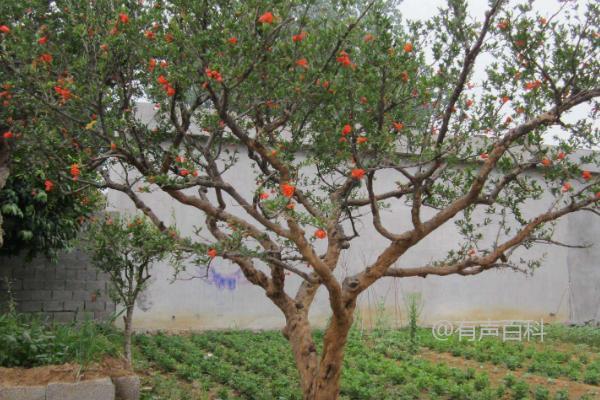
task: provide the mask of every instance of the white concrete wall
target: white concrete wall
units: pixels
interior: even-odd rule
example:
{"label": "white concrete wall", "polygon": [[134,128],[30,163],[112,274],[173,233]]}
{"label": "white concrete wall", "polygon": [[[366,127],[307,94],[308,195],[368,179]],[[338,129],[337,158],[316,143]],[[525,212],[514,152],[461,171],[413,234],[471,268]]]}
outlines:
{"label": "white concrete wall", "polygon": [[[361,319],[366,326],[373,326],[378,303],[385,303],[386,320],[395,325],[403,323],[405,315],[404,299],[408,293],[420,293],[423,300],[422,323],[433,323],[440,320],[471,320],[532,319],[548,321],[579,321],[598,317],[600,294],[600,266],[598,260],[600,226],[596,219],[583,215],[573,215],[557,224],[556,239],[571,243],[583,241],[594,244],[592,248],[583,250],[541,245],[528,251],[528,258],[545,255],[542,267],[531,276],[511,271],[489,271],[474,277],[457,276],[395,279],[385,278],[362,295],[359,300]],[[155,265],[152,271],[153,277],[148,289],[139,301],[135,324],[138,329],[223,329],[230,328],[271,329],[281,327],[284,321],[281,314],[264,295],[262,290],[247,282],[237,267],[217,257],[207,278],[198,278],[206,272],[197,268],[190,268],[173,281],[173,269],[166,263]],[[375,258],[388,242],[373,230],[370,220],[366,219],[359,224],[361,237],[352,241],[351,248],[344,253],[336,273],[341,279],[345,274],[358,271]],[[456,246],[459,239],[453,223],[449,223],[402,256],[398,266],[420,266],[444,256],[446,251]],[[192,234],[196,226],[202,226],[205,217],[197,210],[180,204],[161,193],[142,194],[143,199],[168,222],[176,222],[182,234]],[[401,232],[411,226],[409,208],[397,201],[393,208],[384,212],[385,225],[390,231]],[[247,159],[242,156],[241,164],[229,173],[241,193],[250,193],[254,188],[254,176]],[[311,309],[311,318],[316,325],[324,326],[330,314],[323,288]],[[109,192],[110,208],[121,211],[134,212],[133,204],[121,193]],[[288,277],[289,293],[294,293],[301,279],[296,277]],[[397,176],[383,176],[377,184],[382,188],[390,185]],[[525,206],[525,216],[533,216],[540,208]],[[240,215],[239,207],[229,210]],[[489,233],[495,235],[495,228],[489,227]]]}

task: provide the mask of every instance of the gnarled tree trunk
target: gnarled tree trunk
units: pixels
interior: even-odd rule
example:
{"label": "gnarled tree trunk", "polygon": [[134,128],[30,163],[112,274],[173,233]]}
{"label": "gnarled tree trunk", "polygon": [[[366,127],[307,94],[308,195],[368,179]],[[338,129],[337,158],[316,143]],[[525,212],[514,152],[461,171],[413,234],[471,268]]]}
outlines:
{"label": "gnarled tree trunk", "polygon": [[310,325],[307,316],[302,312],[289,317],[284,332],[291,345],[299,374],[304,400],[334,400],[338,398],[340,387],[340,381],[345,347],[349,331],[353,322],[352,311],[346,317],[333,317],[325,333],[323,341],[323,350],[320,359],[312,337]]}
{"label": "gnarled tree trunk", "polygon": [[132,367],[132,344],[133,322],[133,313],[134,309],[133,305],[128,305],[126,309],[126,314],[124,317],[124,355],[129,366]]}

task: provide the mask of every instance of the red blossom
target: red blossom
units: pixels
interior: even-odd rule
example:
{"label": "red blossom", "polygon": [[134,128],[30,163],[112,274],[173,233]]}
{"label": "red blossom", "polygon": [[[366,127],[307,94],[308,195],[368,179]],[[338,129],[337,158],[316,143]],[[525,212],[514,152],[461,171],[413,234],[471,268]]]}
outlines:
{"label": "red blossom", "polygon": [[229,43],[235,45],[238,43],[238,39],[235,37],[230,37],[228,40]]}
{"label": "red blossom", "polygon": [[221,74],[216,70],[212,70],[208,68],[206,68],[205,71],[206,75],[209,79],[213,79],[217,81],[218,82],[222,82],[223,80]]}
{"label": "red blossom", "polygon": [[169,32],[165,34],[164,38],[167,43],[170,43],[174,41],[174,36],[170,33]]}
{"label": "red blossom", "polygon": [[363,38],[363,41],[366,43],[368,43],[374,40],[374,36],[373,35],[369,33],[370,34],[366,34]]}
{"label": "red blossom", "polygon": [[296,61],[296,65],[302,68],[307,69],[309,68],[308,62],[306,58],[303,58]]}
{"label": "red blossom", "polygon": [[291,198],[293,195],[295,191],[295,186],[285,183],[281,185],[281,190],[284,197]]}
{"label": "red blossom", "polygon": [[349,124],[345,124],[342,130],[342,135],[346,135],[350,133],[351,133],[352,129],[351,125]]}
{"label": "red blossom", "polygon": [[272,13],[270,12],[265,12],[265,13],[261,15],[258,19],[258,22],[262,24],[272,24],[274,19],[274,17]]}
{"label": "red blossom", "polygon": [[72,97],[72,93],[71,92],[68,88],[64,88],[60,86],[55,86],[54,89],[57,94],[61,97],[63,103],[70,99]]}
{"label": "red blossom", "polygon": [[208,248],[207,255],[211,258],[215,258],[217,255],[218,254],[216,249],[212,248],[210,248],[209,250]]}
{"label": "red blossom", "polygon": [[367,142],[368,140],[368,138],[363,136],[361,136],[356,139],[357,144],[362,144]]}
{"label": "red blossom", "polygon": [[341,64],[345,67],[350,67],[353,65],[349,56],[348,53],[342,50],[343,51],[340,51],[339,55],[336,59],[337,62]]}
{"label": "red blossom", "polygon": [[153,58],[152,57],[149,61],[148,66],[148,70],[151,72],[153,72],[155,68],[157,63],[155,59]]}
{"label": "red blossom", "polygon": [[169,82],[165,77],[164,75],[159,75],[159,77],[157,79],[158,83],[164,85],[170,84],[169,83]]}
{"label": "red blossom", "polygon": [[568,182],[564,184],[563,185],[561,191],[564,192],[562,193],[567,192],[571,190],[572,189],[572,185]]}
{"label": "red blossom", "polygon": [[528,82],[524,84],[524,88],[527,90],[533,90],[538,88],[541,86],[541,82],[540,80],[536,80],[534,81]]}
{"label": "red blossom", "polygon": [[474,103],[472,99],[467,99],[466,102],[466,107],[469,108],[470,108],[473,104]]}
{"label": "red blossom", "polygon": [[8,26],[4,25],[0,25],[0,32],[5,33],[5,34],[10,32],[10,28]]}
{"label": "red blossom", "polygon": [[151,31],[145,31],[144,36],[149,40],[154,40],[155,38],[155,33]]}
{"label": "red blossom", "polygon": [[45,191],[48,192],[52,191],[54,187],[54,183],[51,181],[52,180],[46,179],[44,183],[45,187]]}
{"label": "red blossom", "polygon": [[592,178],[592,175],[590,171],[586,170],[585,169],[582,173],[582,178],[587,181],[588,180]]}
{"label": "red blossom", "polygon": [[303,31],[301,33],[293,35],[292,38],[293,42],[300,42],[305,39],[305,38],[307,35],[307,33]]}
{"label": "red blossom", "polygon": [[412,44],[413,43],[408,42],[404,44],[403,48],[404,52],[408,53],[412,52],[414,48]]}
{"label": "red blossom", "polygon": [[318,229],[314,234],[316,238],[320,239],[324,239],[327,235],[326,231],[322,229]]}
{"label": "red blossom", "polygon": [[170,84],[166,84],[164,87],[167,94],[167,96],[171,97],[175,95],[176,91]]}
{"label": "red blossom", "polygon": [[14,135],[11,131],[7,131],[3,133],[3,138],[6,139],[11,139],[15,136]]}
{"label": "red blossom", "polygon": [[366,171],[364,169],[358,168],[354,168],[356,169],[352,169],[351,173],[351,177],[354,179],[360,180],[361,179],[364,177]]}
{"label": "red blossom", "polygon": [[185,177],[185,176],[189,175],[189,170],[185,169],[180,169],[179,171],[179,175]]}
{"label": "red blossom", "polygon": [[507,20],[501,20],[497,25],[497,27],[501,30],[506,30],[508,28],[509,24]]}
{"label": "red blossom", "polygon": [[401,131],[404,127],[404,124],[400,122],[393,122],[394,129],[397,131]]}
{"label": "red blossom", "polygon": [[129,22],[129,18],[127,14],[123,13],[120,13],[119,15],[119,19],[121,23],[126,24]]}
{"label": "red blossom", "polygon": [[558,153],[556,157],[559,160],[563,160],[566,156],[566,154],[562,151]]}
{"label": "red blossom", "polygon": [[37,42],[37,43],[41,45],[45,45],[46,44],[48,40],[47,36],[42,36],[44,37],[39,38]]}
{"label": "red blossom", "polygon": [[117,146],[116,143],[112,142],[111,141],[110,148],[112,151],[116,151],[117,150]]}
{"label": "red blossom", "polygon": [[40,61],[48,64],[52,63],[53,57],[51,54],[45,53],[39,57]]}
{"label": "red blossom", "polygon": [[73,179],[73,180],[77,180],[79,177],[81,173],[79,166],[77,163],[73,163],[70,167],[70,173]]}
{"label": "red blossom", "polygon": [[542,165],[546,167],[549,167],[552,163],[550,159],[546,158],[542,159]]}
{"label": "red blossom", "polygon": [[265,192],[262,192],[259,194],[259,198],[262,200],[268,199],[269,198],[269,194]]}
{"label": "red blossom", "polygon": [[489,157],[488,153],[482,153],[481,152],[480,157],[482,160],[487,160]]}

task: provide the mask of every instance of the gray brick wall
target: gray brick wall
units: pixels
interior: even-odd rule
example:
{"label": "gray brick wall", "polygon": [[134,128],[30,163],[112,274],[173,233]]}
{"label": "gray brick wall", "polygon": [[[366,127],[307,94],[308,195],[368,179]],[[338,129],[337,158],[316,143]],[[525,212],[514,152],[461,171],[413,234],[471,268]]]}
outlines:
{"label": "gray brick wall", "polygon": [[0,311],[4,312],[7,308],[8,293],[5,281],[5,277],[10,280],[12,294],[16,304],[17,311],[25,313],[38,313],[51,322],[64,323],[89,319],[104,320],[110,317],[115,311],[115,305],[108,296],[109,280],[107,275],[96,270],[90,263],[86,254],[80,250],[61,254],[56,263],[41,257],[28,262],[20,258],[0,258]]}

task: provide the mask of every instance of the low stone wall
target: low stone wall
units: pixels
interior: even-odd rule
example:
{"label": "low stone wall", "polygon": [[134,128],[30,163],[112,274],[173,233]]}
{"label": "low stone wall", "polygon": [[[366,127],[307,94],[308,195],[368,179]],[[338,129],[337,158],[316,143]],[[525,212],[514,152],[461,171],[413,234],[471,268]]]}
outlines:
{"label": "low stone wall", "polygon": [[112,315],[115,310],[115,305],[108,296],[109,281],[108,276],[92,266],[87,255],[81,251],[73,251],[59,255],[58,260],[54,262],[42,257],[37,258],[29,262],[20,258],[0,258],[0,311],[6,311],[9,297],[8,289],[5,279],[10,280],[10,289],[18,311],[24,313],[39,313],[52,322],[63,323],[88,319],[103,320]]}
{"label": "low stone wall", "polygon": [[136,376],[125,376],[127,377],[97,379],[77,382],[78,383],[50,383],[45,386],[9,387],[0,387],[0,400],[80,400],[84,399],[89,400],[138,400],[140,396],[140,379]]}

